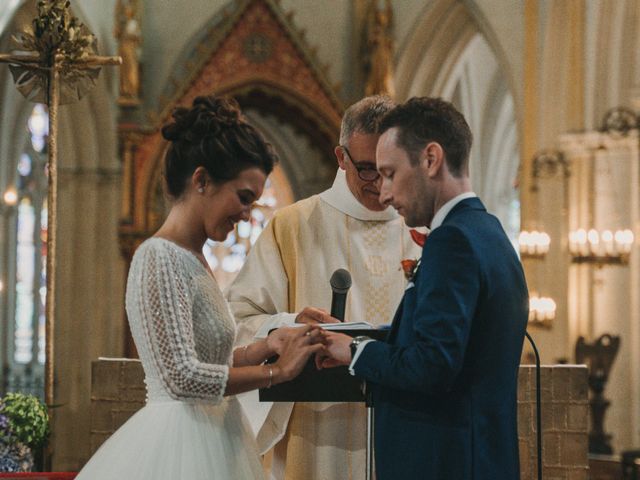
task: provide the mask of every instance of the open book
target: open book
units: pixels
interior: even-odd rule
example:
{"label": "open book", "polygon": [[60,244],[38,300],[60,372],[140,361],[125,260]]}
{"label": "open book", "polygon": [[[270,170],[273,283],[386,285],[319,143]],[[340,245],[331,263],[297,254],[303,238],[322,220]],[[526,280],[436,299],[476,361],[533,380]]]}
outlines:
{"label": "open book", "polygon": [[367,322],[363,321],[359,321],[357,322],[352,322],[330,323],[323,324],[319,325],[324,329],[332,331],[351,330],[366,330],[375,329],[375,327]]}

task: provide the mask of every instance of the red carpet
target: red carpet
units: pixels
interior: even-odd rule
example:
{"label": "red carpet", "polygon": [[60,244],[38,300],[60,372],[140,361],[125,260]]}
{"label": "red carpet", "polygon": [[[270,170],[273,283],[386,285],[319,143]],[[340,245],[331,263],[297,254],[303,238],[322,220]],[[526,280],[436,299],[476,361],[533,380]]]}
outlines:
{"label": "red carpet", "polygon": [[15,480],[25,479],[28,478],[32,480],[73,480],[76,476],[78,472],[44,472],[38,473],[35,472],[31,473],[0,473],[0,479]]}

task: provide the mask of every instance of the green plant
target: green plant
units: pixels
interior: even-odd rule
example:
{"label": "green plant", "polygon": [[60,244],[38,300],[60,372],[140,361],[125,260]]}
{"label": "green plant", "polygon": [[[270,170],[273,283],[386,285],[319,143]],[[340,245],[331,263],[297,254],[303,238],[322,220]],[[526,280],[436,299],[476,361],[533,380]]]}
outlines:
{"label": "green plant", "polygon": [[10,435],[17,441],[24,444],[33,449],[42,446],[47,440],[50,432],[49,427],[49,418],[47,408],[36,396],[19,393],[8,393],[0,402],[0,413],[8,419]]}

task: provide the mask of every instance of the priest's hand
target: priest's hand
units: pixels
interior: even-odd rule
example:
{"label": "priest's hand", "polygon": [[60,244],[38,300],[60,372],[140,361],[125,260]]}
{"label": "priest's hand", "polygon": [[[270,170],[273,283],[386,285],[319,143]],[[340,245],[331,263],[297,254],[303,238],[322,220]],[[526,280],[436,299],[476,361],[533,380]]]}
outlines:
{"label": "priest's hand", "polygon": [[340,321],[329,314],[329,313],[322,309],[313,307],[305,307],[297,316],[295,322],[298,323],[312,324],[333,323],[337,323]]}
{"label": "priest's hand", "polygon": [[325,348],[316,355],[315,360],[317,369],[330,368],[343,365],[349,365],[352,359],[350,345],[351,345],[352,337],[344,334],[326,331],[324,337]]}

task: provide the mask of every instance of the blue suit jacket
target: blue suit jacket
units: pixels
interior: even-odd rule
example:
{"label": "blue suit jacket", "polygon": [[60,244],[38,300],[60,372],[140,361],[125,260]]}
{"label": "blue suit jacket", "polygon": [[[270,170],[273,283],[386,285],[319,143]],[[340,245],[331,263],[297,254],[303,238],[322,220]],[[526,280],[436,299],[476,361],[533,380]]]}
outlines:
{"label": "blue suit jacket", "polygon": [[519,480],[519,468],[517,425],[517,375],[528,314],[528,293],[521,264],[499,221],[487,212],[479,199],[471,198],[459,202],[447,216],[441,226],[432,231],[423,249],[421,264],[414,279],[415,287],[408,288],[397,312],[387,341],[367,344],[354,366],[355,374],[368,380],[372,389],[375,412],[375,455],[378,480],[404,479],[475,480]]}

